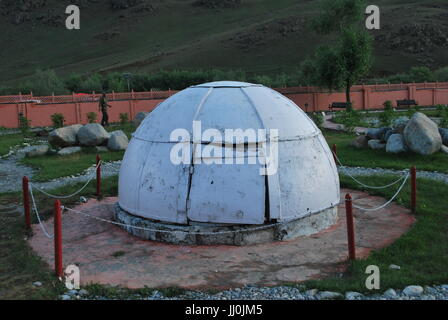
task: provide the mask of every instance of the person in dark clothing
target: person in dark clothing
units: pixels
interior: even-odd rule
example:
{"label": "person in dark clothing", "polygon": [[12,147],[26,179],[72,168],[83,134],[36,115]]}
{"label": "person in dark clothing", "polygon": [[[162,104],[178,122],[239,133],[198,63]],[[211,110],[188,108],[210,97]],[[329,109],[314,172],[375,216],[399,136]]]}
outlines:
{"label": "person in dark clothing", "polygon": [[112,106],[107,103],[106,95],[107,94],[103,93],[99,101],[99,108],[102,113],[102,117],[101,124],[103,126],[107,126],[109,125],[108,120],[108,112],[107,108],[109,107],[110,108]]}

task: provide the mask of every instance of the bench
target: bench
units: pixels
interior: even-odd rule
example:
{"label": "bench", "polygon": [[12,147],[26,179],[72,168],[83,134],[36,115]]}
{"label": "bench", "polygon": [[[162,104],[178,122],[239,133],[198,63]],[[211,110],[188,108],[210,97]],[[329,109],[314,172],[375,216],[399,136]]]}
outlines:
{"label": "bench", "polygon": [[414,100],[409,100],[405,99],[403,100],[399,100],[395,101],[397,102],[397,108],[399,108],[401,106],[415,106],[419,104]]}
{"label": "bench", "polygon": [[330,110],[337,109],[346,109],[347,107],[347,103],[345,102],[333,102],[329,107]]}

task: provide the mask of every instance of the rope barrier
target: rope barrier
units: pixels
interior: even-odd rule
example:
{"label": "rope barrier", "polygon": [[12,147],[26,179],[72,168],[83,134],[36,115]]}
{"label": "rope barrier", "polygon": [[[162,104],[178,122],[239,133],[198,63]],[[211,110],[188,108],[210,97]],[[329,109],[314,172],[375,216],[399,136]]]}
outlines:
{"label": "rope barrier", "polygon": [[165,233],[183,233],[195,235],[208,235],[227,234],[243,232],[263,230],[282,224],[283,223],[277,223],[268,225],[264,225],[259,227],[250,228],[235,230],[224,231],[208,232],[192,232],[181,230],[163,230],[147,228],[143,227],[135,226],[114,221],[94,216],[88,213],[69,208],[62,206],[62,210],[63,209],[83,215],[97,220],[115,225],[124,227],[128,227],[145,231]]}
{"label": "rope barrier", "polygon": [[[389,184],[382,186],[373,186],[367,185],[363,183],[356,178],[348,172],[346,170],[345,173],[347,175],[353,180],[360,185],[366,188],[373,189],[384,189],[392,186],[395,185],[401,181],[406,177],[408,177],[405,175],[401,176],[399,179]],[[335,158],[342,168],[348,168],[342,164],[340,160],[334,152],[332,151],[333,154]],[[407,170],[403,170],[403,173],[407,172],[405,171]]]}
{"label": "rope barrier", "polygon": [[365,208],[357,206],[353,204],[353,207],[360,210],[365,211],[376,211],[381,209],[387,206],[388,205],[396,198],[403,188],[409,177],[410,173],[408,172],[403,182],[397,191],[389,201],[388,201],[382,205],[376,208]]}
{"label": "rope barrier", "polygon": [[33,209],[35,213],[39,223],[39,225],[43,232],[47,238],[52,239],[54,238],[54,236],[49,234],[41,220],[38,210],[36,205],[32,187],[32,186],[30,183],[29,189],[33,205]]}
{"label": "rope barrier", "polygon": [[37,186],[30,182],[30,186],[33,186],[35,189],[43,194],[44,194],[51,198],[58,199],[65,199],[70,198],[78,194],[84,190],[88,185],[95,177],[96,172],[95,170],[101,165],[102,161],[100,161],[96,166],[94,171],[92,171],[91,175],[92,175],[84,185],[77,191],[69,195],[65,196],[63,196],[53,195],[47,192],[42,189],[38,188]]}

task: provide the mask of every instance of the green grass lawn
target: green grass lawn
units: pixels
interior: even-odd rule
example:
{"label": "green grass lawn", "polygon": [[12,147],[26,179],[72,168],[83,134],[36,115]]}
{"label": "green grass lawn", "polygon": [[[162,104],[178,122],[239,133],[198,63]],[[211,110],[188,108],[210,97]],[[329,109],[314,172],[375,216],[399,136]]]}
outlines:
{"label": "green grass lawn", "polygon": [[[36,174],[33,176],[32,180],[41,182],[82,173],[91,166],[96,164],[96,152],[86,151],[80,153],[62,157],[57,155],[49,155],[32,158],[23,158],[20,162],[37,170]],[[119,151],[115,152],[109,152],[99,153],[102,161],[107,162],[121,160],[124,154],[124,151]]]}
{"label": "green grass lawn", "polygon": [[[417,221],[409,231],[391,245],[382,249],[373,251],[367,259],[359,259],[352,263],[342,278],[332,277],[323,280],[309,281],[304,284],[308,287],[323,290],[335,290],[341,292],[348,291],[369,292],[365,286],[366,275],[365,270],[368,265],[377,265],[380,269],[381,293],[389,288],[402,288],[408,285],[430,285],[448,283],[448,254],[447,250],[448,236],[448,207],[445,199],[448,188],[446,184],[430,180],[418,179],[418,198],[416,215]],[[396,202],[409,208],[410,194],[409,181],[396,201]],[[369,183],[377,185],[384,185],[392,181],[394,177],[369,177]],[[388,199],[396,192],[398,185],[389,189],[379,192],[369,192],[369,193],[383,196]],[[349,178],[342,176],[341,181],[342,186],[357,189],[361,188]],[[392,263],[401,266],[401,270],[392,270],[387,267]]]}
{"label": "green grass lawn", "polygon": [[337,154],[342,164],[348,166],[371,167],[377,167],[393,169],[406,169],[415,165],[418,170],[435,171],[448,173],[448,155],[441,152],[428,156],[424,156],[413,153],[392,154],[388,153],[384,150],[373,150],[368,148],[362,149],[358,149],[349,145],[356,136],[352,134],[327,130],[323,130],[324,135],[330,147],[335,143],[337,146]]}
{"label": "green grass lawn", "polygon": [[22,134],[8,134],[4,135],[0,135],[0,156],[2,156],[6,154],[10,151],[10,148],[21,144],[25,142],[24,137]]}

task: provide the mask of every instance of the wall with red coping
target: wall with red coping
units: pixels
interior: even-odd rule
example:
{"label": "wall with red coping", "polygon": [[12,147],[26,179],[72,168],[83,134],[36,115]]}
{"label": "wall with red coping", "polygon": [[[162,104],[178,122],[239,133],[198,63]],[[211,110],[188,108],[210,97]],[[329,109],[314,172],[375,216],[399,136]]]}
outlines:
{"label": "wall with red coping", "polygon": [[[20,112],[29,119],[34,127],[51,125],[51,115],[55,113],[63,113],[67,125],[78,123],[87,123],[87,112],[97,112],[99,122],[101,115],[98,109],[98,95],[87,95],[86,101],[81,101],[76,95],[70,96],[35,97],[28,95],[26,99],[22,96],[0,97],[0,127],[15,128],[19,126],[18,116]],[[428,106],[440,104],[448,104],[448,83],[436,83],[428,84],[414,84],[354,86],[351,95],[355,109],[362,110],[382,109],[384,101],[389,100],[396,104],[396,100],[415,99],[420,106]],[[108,95],[109,103],[113,106],[109,110],[109,122],[120,122],[120,113],[127,113],[129,119],[133,119],[138,112],[151,111],[166,98],[177,92],[168,92],[126,93],[113,93]],[[276,90],[283,94],[307,112],[326,111],[332,102],[345,102],[345,92],[326,92],[319,88],[305,87],[298,88],[280,88]]]}

